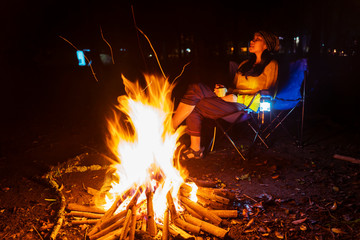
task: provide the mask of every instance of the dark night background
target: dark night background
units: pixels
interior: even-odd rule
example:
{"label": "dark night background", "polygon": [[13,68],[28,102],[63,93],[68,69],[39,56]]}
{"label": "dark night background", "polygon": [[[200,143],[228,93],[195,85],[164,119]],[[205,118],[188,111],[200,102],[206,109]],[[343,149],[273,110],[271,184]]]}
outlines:
{"label": "dark night background", "polygon": [[[87,133],[92,132],[93,136],[102,136],[102,125],[104,117],[117,95],[123,93],[121,78],[122,72],[130,78],[139,76],[143,71],[158,72],[155,59],[147,57],[151,51],[145,38],[135,30],[131,6],[133,5],[137,26],[149,37],[157,52],[166,74],[172,79],[179,74],[183,65],[191,60],[205,68],[206,75],[193,75],[200,78],[217,78],[216,70],[223,71],[229,60],[240,61],[244,56],[239,53],[238,47],[246,46],[254,31],[261,29],[271,30],[283,38],[283,55],[296,55],[309,57],[309,73],[307,111],[327,115],[342,123],[349,123],[357,125],[356,112],[356,101],[359,85],[359,54],[360,26],[359,22],[360,2],[356,0],[330,1],[251,1],[169,1],[165,2],[153,1],[82,1],[35,1],[15,0],[2,2],[0,11],[1,27],[0,57],[1,77],[1,149],[3,153],[20,149],[19,137],[33,141],[49,131],[79,131],[78,125]],[[89,68],[77,66],[75,49],[59,37],[64,37],[80,49],[91,49],[90,56],[98,82],[93,77]],[[99,53],[109,53],[109,48],[101,38],[100,26],[106,39],[114,49],[115,65],[103,65],[98,57]],[[179,79],[178,87],[179,91],[174,93],[177,100],[188,81]],[[286,43],[300,35],[300,43],[294,50]],[[189,43],[192,49],[191,54],[183,55],[179,51]],[[235,52],[228,54],[229,43],[234,44]],[[183,79],[190,75],[194,67],[190,67],[186,72]],[[118,51],[126,48],[126,52]],[[171,52],[175,57],[169,57]]]}

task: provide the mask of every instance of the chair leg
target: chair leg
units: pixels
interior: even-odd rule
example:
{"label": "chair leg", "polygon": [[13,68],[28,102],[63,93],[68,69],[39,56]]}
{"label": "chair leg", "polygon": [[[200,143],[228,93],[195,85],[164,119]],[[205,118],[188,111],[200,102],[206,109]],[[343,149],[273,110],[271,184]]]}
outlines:
{"label": "chair leg", "polygon": [[248,122],[249,127],[254,131],[255,135],[253,142],[253,145],[258,137],[260,140],[264,145],[267,149],[269,149],[268,145],[266,143],[259,133],[260,131],[260,127],[259,130],[257,130]]}
{"label": "chair leg", "polygon": [[224,129],[220,124],[217,124],[223,133],[232,145],[243,160],[247,160],[246,159],[240,151],[234,142],[227,133]]}

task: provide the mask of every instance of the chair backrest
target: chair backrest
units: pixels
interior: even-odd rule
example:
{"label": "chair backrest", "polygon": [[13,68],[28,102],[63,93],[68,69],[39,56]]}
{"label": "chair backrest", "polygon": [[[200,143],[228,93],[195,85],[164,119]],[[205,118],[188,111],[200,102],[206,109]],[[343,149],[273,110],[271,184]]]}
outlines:
{"label": "chair backrest", "polygon": [[303,58],[289,63],[288,62],[287,67],[282,66],[283,68],[281,72],[279,72],[280,82],[278,88],[272,108],[274,109],[281,110],[290,109],[294,107],[302,98],[302,94],[301,89],[305,76],[305,72],[307,69],[307,58]]}

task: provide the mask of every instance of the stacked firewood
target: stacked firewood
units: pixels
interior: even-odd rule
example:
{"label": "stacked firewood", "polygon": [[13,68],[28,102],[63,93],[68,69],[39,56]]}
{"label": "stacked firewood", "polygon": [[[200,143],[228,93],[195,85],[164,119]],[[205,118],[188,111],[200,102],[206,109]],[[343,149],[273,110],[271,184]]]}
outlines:
{"label": "stacked firewood", "polygon": [[[206,234],[210,234],[218,238],[224,238],[228,231],[221,227],[223,219],[232,218],[236,218],[238,214],[237,210],[227,210],[229,204],[231,200],[228,190],[223,189],[199,187],[197,191],[197,203],[189,199],[190,193],[192,189],[189,185],[183,184],[180,189],[179,196],[182,205],[185,210],[180,212],[176,210],[172,196],[169,191],[167,195],[167,208],[164,214],[163,223],[156,223],[154,215],[153,202],[153,192],[146,192],[146,200],[136,203],[143,190],[139,187],[124,210],[117,211],[123,200],[130,193],[125,193],[122,197],[118,197],[110,208],[106,212],[97,208],[84,206],[75,204],[68,204],[66,208],[70,211],[67,216],[83,217],[84,220],[71,220],[72,225],[81,224],[90,224],[94,225],[87,234],[89,240],[97,239],[101,240],[120,239],[126,239],[133,240],[137,234],[146,234],[152,237],[161,236],[163,240],[173,237],[180,236],[185,239],[194,238]],[[146,205],[146,214],[138,214],[139,207]]]}

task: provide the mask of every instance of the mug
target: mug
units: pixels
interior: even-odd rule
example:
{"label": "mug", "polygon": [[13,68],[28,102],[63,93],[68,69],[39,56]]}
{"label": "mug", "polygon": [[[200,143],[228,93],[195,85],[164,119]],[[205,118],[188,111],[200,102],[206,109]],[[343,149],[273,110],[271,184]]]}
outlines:
{"label": "mug", "polygon": [[217,84],[215,86],[214,93],[219,97],[223,97],[225,96],[227,92],[227,87],[226,89],[223,85]]}

